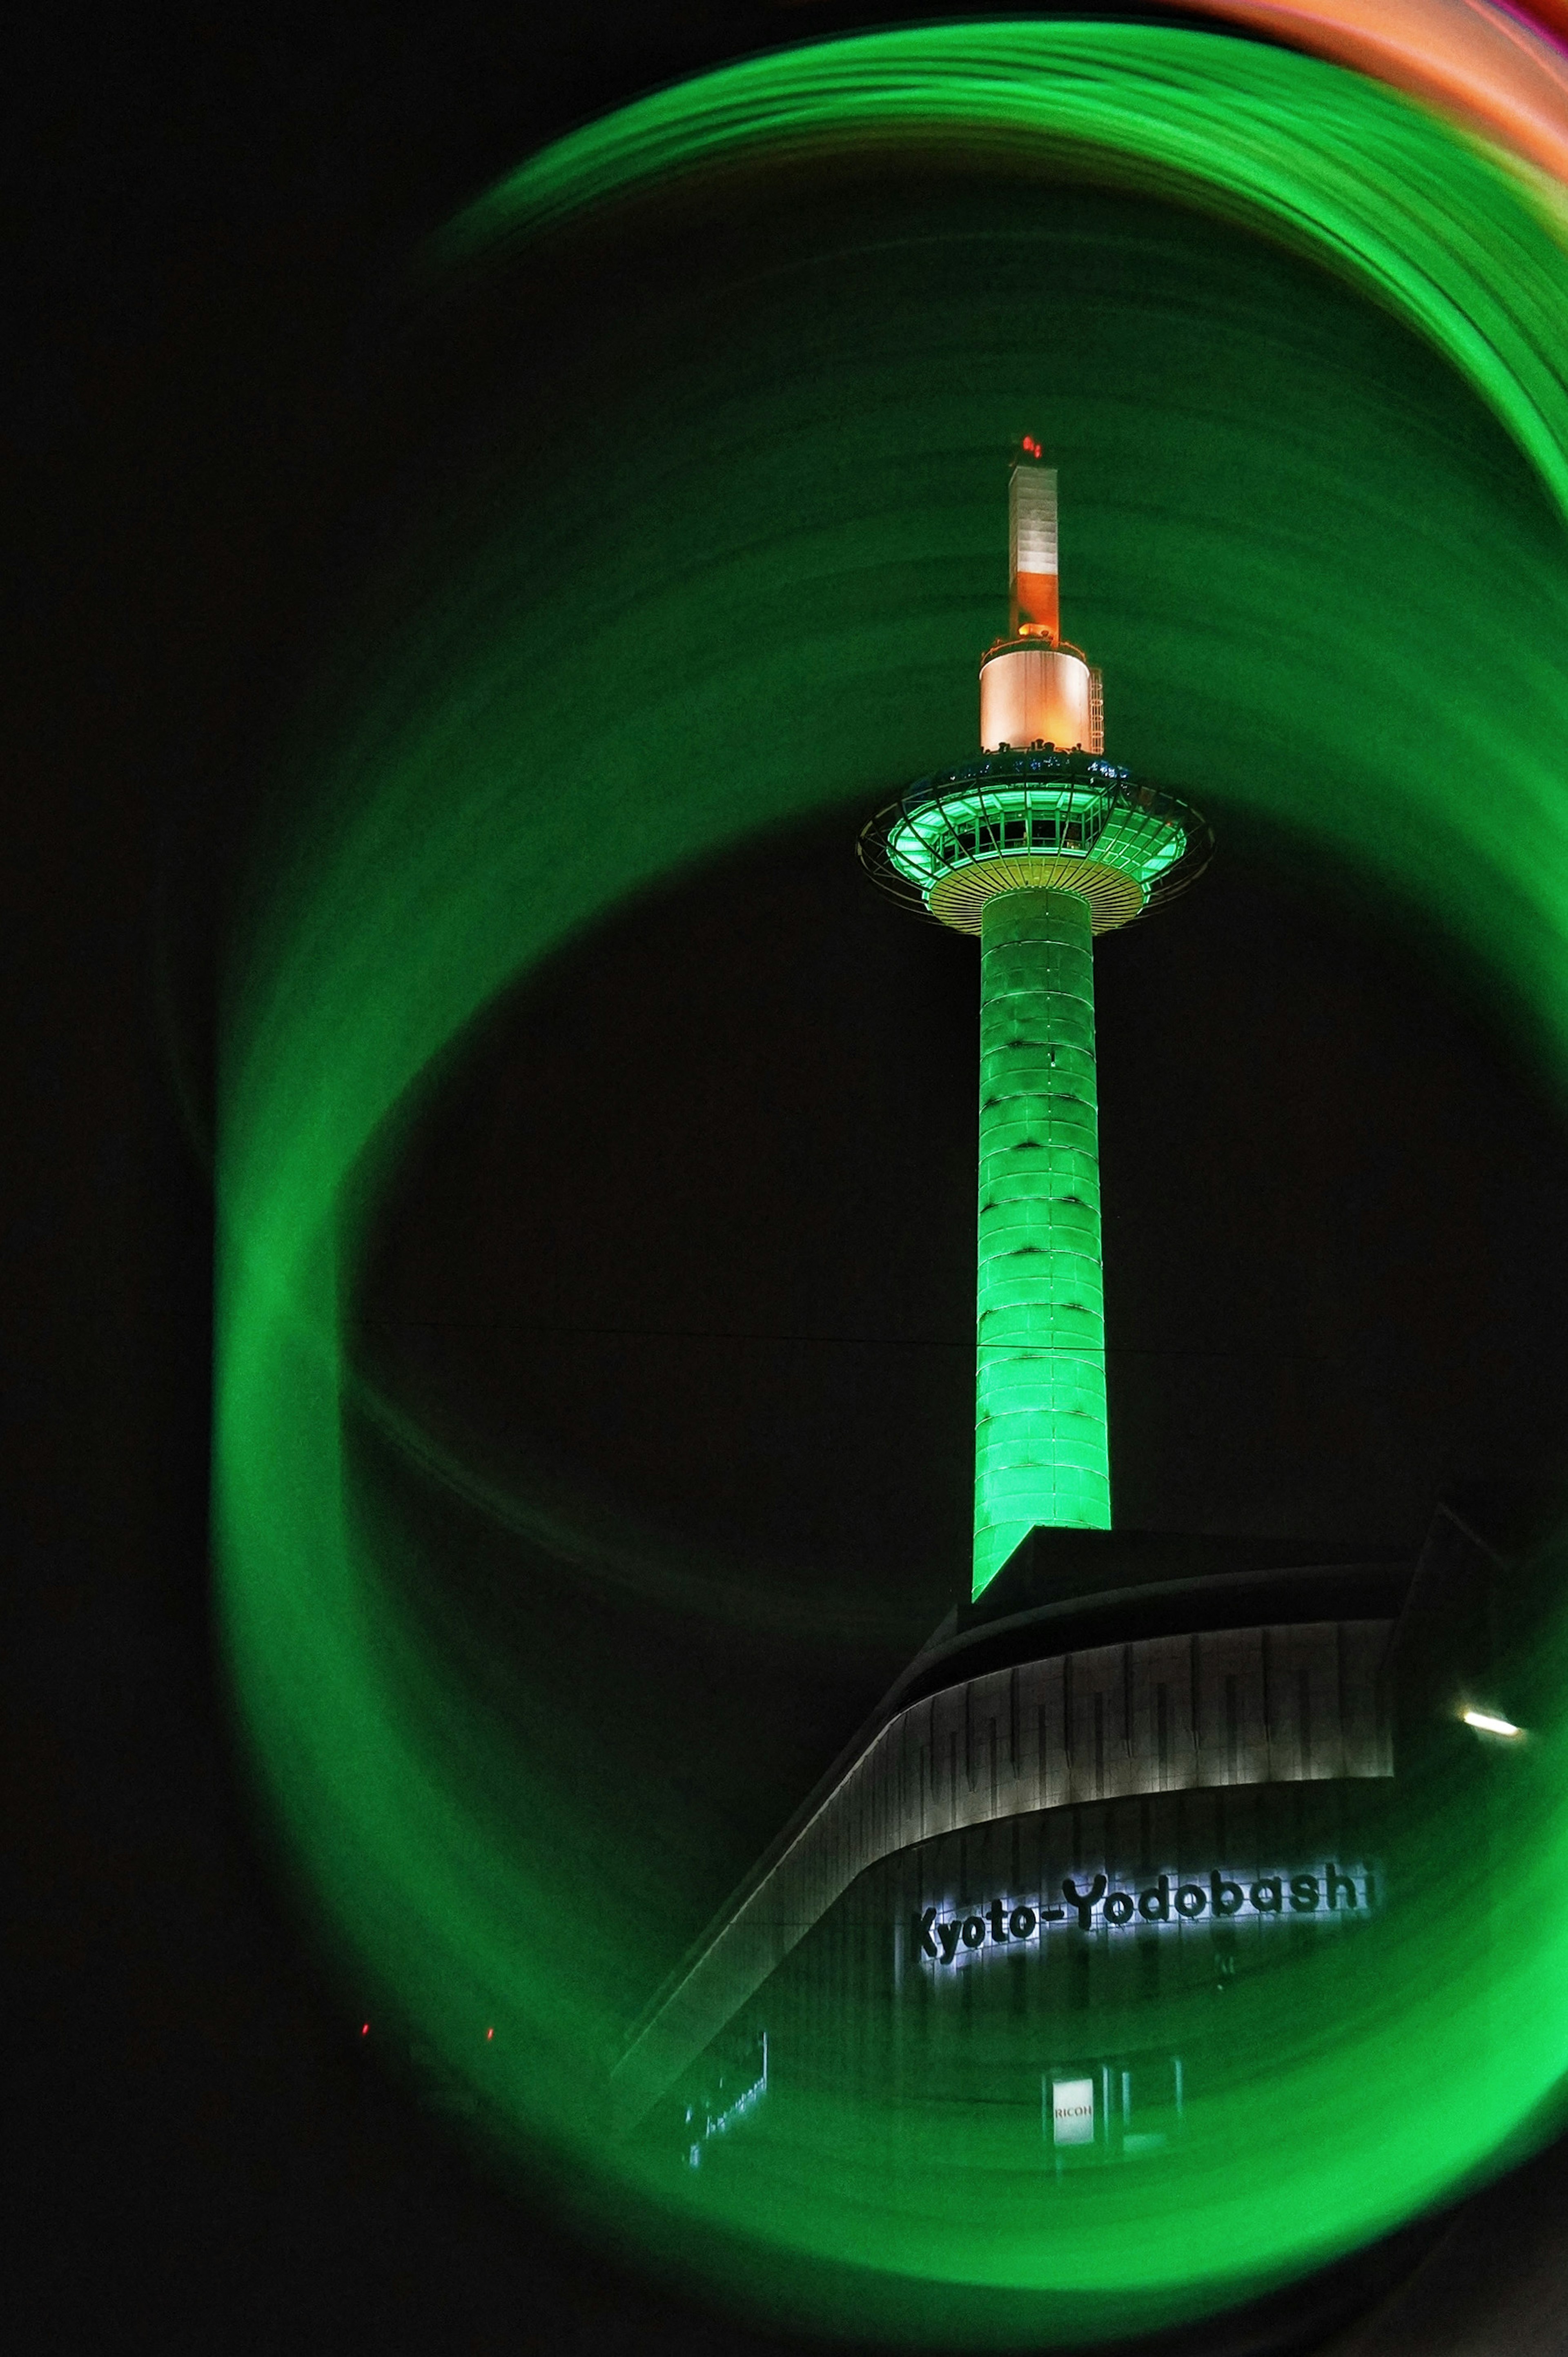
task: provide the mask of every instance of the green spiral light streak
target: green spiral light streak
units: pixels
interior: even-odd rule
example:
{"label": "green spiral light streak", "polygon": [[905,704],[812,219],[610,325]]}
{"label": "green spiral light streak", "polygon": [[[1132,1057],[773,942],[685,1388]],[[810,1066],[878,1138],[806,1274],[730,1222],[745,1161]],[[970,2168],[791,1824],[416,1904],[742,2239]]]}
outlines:
{"label": "green spiral light streak", "polygon": [[[761,59],[653,98],[552,148],[456,224],[435,261],[457,276],[633,197],[724,206],[725,169],[809,179],[823,156],[943,156],[1011,191],[981,274],[930,245],[907,274],[847,244],[727,310],[725,336],[613,390],[618,435],[526,466],[478,549],[430,556],[426,594],[312,764],[316,818],[275,871],[235,968],[222,1105],[214,1502],[224,1645],[263,1792],[357,1989],[372,1984],[488,2094],[499,2133],[603,2228],[773,2309],[846,2327],[952,2340],[1105,2333],[1221,2302],[1386,2230],[1520,2147],[1568,2064],[1563,1628],[1539,1635],[1511,1713],[1533,1730],[1489,1786],[1434,1785],[1406,1837],[1375,1949],[1340,1943],[1237,1995],[1225,2031],[1233,2069],[1176,2169],[1076,2179],[1043,2206],[1037,2179],[996,2169],[979,2113],[912,2133],[890,2170],[882,2124],[828,2099],[722,2169],[683,2177],[609,2134],[605,2060],[688,1926],[678,1860],[638,1839],[636,1765],[545,1706],[502,1720],[419,1630],[391,1572],[399,1544],[344,1425],[356,1400],[339,1328],[357,1267],[355,1214],[427,1071],[503,986],[634,888],[766,823],[867,802],[970,739],[967,664],[993,582],[993,461],[1023,414],[1073,460],[1082,501],[1084,628],[1113,682],[1116,755],[1216,804],[1253,807],[1417,905],[1532,1009],[1542,1050],[1568,1071],[1568,723],[1561,651],[1568,640],[1568,271],[1523,188],[1490,158],[1410,105],[1334,69],[1261,47],[1147,27],[1010,26],[895,33]],[[1058,192],[1074,177],[1154,190],[1288,241],[1410,326],[1491,411],[1535,475],[1424,415],[1420,373],[1386,389],[1387,328],[1269,314],[1267,278],[1203,281],[1189,224],[1190,318],[1149,292],[1129,339],[1081,273],[1076,320],[1109,339],[1098,371],[1053,368],[1073,257]],[[516,1498],[493,1501],[584,1604],[638,1577]],[[585,728],[574,685],[614,636],[623,728]],[[1488,1815],[1499,1912],[1466,1899],[1477,1816]],[[475,1494],[465,1470],[381,1405],[384,1423],[428,1470]],[[1224,692],[1195,694],[1187,655],[1198,627]],[[1050,252],[1050,316],[1018,299]],[[1172,406],[1148,349],[1202,397]],[[961,200],[931,180],[925,225]]]}

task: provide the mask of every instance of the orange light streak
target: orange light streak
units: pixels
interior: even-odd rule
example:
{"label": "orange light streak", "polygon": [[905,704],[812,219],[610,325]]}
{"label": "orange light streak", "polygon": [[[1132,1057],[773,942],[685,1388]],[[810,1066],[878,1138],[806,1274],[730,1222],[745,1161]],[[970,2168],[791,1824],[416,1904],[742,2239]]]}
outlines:
{"label": "orange light streak", "polygon": [[1531,17],[1483,0],[1197,0],[1198,7],[1382,81],[1438,108],[1564,188],[1568,184],[1568,0],[1539,0]]}

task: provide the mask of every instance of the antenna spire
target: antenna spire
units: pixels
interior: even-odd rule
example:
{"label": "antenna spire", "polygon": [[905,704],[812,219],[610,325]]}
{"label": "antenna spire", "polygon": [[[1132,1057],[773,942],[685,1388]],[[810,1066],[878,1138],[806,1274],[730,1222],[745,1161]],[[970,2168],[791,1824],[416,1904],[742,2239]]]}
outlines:
{"label": "antenna spire", "polygon": [[1009,479],[1009,504],[1011,571],[1011,637],[1037,636],[1055,645],[1060,635],[1058,532],[1058,476],[1056,468],[1044,465],[1040,444],[1025,436]]}

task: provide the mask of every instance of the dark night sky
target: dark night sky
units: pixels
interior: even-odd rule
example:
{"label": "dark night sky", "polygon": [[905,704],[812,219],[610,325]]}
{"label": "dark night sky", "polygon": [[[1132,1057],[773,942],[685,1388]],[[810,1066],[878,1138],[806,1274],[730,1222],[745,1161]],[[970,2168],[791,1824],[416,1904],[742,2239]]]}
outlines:
{"label": "dark night sky", "polygon": [[[27,2214],[10,2302],[24,2349],[736,2349],[766,2345],[583,2250],[542,2208],[488,2183],[365,2055],[295,1924],[252,1830],[211,1666],[206,1535],[211,1040],[229,889],[278,734],[405,493],[408,437],[367,403],[376,323],[412,242],[551,133],[684,70],[875,11],[692,4],[567,11],[194,12],[32,26],[11,54],[27,338],[8,388],[21,487],[6,872],[14,1192],[6,1226],[13,1795],[22,1869],[9,2112]],[[728,1824],[720,1887],[866,1684],[923,1634],[963,1577],[972,1346],[973,952],[878,903],[828,826],[651,896],[562,958],[498,1013],[423,1126],[362,1304],[368,1347],[424,1405],[640,1528],[870,1599],[864,1652]],[[1281,844],[1245,839],[1180,909],[1101,953],[1099,984],[1119,1520],[1136,1524],[1415,1541],[1444,1482],[1546,1470],[1563,1412],[1565,1139],[1526,1068],[1417,940],[1376,933],[1352,899],[1326,899]],[[659,1172],[637,1232],[566,1300],[557,1279],[596,1214],[573,1155],[575,1078],[629,1003],[641,1028],[623,1119]],[[1473,2351],[1496,2285],[1547,2269],[1560,2158],[1485,2201],[1396,2347]],[[715,1125],[739,1104],[744,1189],[714,1187]],[[510,1213],[520,1182],[554,1255],[530,1258]],[[702,1005],[699,974],[728,976],[722,1008]]]}

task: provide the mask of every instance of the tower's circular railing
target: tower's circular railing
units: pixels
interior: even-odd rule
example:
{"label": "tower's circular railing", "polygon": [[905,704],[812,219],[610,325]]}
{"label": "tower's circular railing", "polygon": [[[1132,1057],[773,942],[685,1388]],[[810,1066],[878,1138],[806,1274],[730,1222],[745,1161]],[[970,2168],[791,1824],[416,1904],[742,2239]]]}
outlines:
{"label": "tower's circular railing", "polygon": [[1127,770],[1096,756],[1046,748],[986,755],[918,781],[869,822],[860,836],[859,856],[875,883],[893,897],[956,930],[978,934],[984,901],[1001,892],[1044,888],[1077,891],[1089,899],[1096,933],[1122,927],[1175,897],[1202,872],[1213,852],[1212,834],[1202,815],[1171,792],[1135,780]]}

